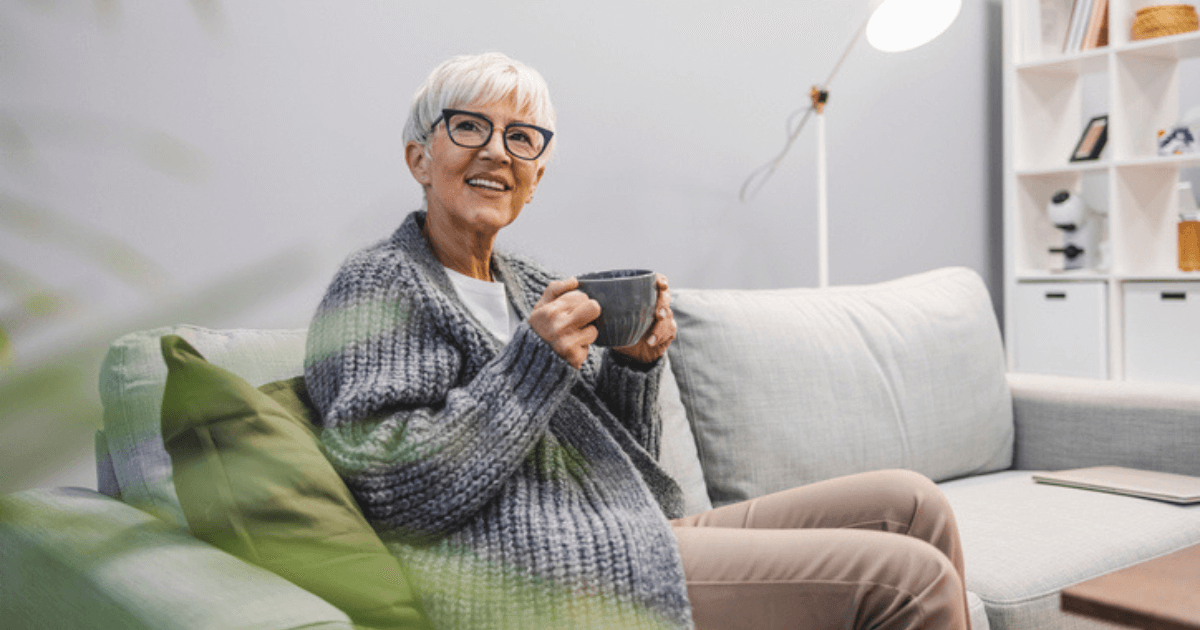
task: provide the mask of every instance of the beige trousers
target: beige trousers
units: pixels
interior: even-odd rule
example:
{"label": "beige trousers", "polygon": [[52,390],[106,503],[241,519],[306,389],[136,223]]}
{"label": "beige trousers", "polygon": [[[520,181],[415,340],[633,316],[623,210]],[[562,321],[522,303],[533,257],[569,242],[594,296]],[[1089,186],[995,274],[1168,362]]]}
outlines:
{"label": "beige trousers", "polygon": [[819,482],[676,520],[672,522],[679,544],[697,630],[853,629],[967,629],[969,625],[963,575],[963,559],[954,515],[943,494],[929,479],[916,473],[895,470],[865,473]]}

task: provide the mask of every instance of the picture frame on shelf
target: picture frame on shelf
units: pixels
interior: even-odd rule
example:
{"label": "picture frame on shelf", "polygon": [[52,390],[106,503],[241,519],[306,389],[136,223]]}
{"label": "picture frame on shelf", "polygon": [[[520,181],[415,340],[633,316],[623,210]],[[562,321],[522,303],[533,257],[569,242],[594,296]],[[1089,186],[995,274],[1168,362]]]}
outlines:
{"label": "picture frame on shelf", "polygon": [[1070,162],[1093,161],[1098,160],[1107,140],[1108,115],[1101,115],[1092,118],[1085,127],[1075,148],[1071,153]]}

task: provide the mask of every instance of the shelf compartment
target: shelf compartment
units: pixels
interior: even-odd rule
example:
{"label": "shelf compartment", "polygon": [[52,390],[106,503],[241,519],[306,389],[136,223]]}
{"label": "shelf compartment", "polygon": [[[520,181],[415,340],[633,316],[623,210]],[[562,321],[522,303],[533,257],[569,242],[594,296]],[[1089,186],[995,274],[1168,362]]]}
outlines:
{"label": "shelf compartment", "polygon": [[1117,276],[1128,277],[1172,275],[1178,270],[1177,253],[1178,196],[1176,189],[1179,173],[1174,165],[1165,164],[1149,166],[1124,167],[1116,169],[1115,204],[1120,209],[1109,218],[1116,223],[1109,227],[1119,237],[1113,241],[1114,271]]}
{"label": "shelf compartment", "polygon": [[1080,177],[1078,173],[1054,173],[1038,176],[1019,177],[1017,188],[1017,210],[1015,217],[1016,242],[1011,246],[1015,259],[1015,268],[1018,275],[1046,273],[1053,267],[1054,259],[1048,248],[1054,243],[1061,241],[1061,234],[1050,221],[1045,209],[1047,203],[1058,190],[1075,190],[1079,189]]}
{"label": "shelf compartment", "polygon": [[1157,134],[1159,130],[1169,129],[1179,122],[1179,79],[1178,62],[1173,59],[1136,55],[1118,55],[1114,74],[1116,101],[1112,105],[1108,135],[1109,157],[1116,161],[1151,158],[1157,157]]}
{"label": "shelf compartment", "polygon": [[1127,379],[1194,384],[1200,384],[1200,362],[1196,355],[1200,342],[1200,283],[1153,283],[1131,282],[1123,286],[1125,307],[1124,328],[1125,350],[1125,375]]}
{"label": "shelf compartment", "polygon": [[1013,291],[1015,326],[1011,335],[1016,371],[1102,379],[1108,378],[1107,282],[1098,281],[1073,283],[1055,282],[1019,282]]}
{"label": "shelf compartment", "polygon": [[[1104,278],[1108,275],[1095,269],[1084,269],[1063,271],[1064,261],[1061,254],[1049,252],[1051,248],[1063,247],[1065,233],[1053,225],[1046,208],[1054,194],[1063,189],[1081,196],[1087,206],[1102,215],[1107,214],[1109,207],[1109,177],[1107,168],[1085,170],[1056,170],[1038,174],[1022,175],[1017,178],[1016,195],[1016,211],[1013,217],[1015,237],[1010,249],[1014,257],[1014,272],[1016,277],[1022,279],[1067,281],[1089,276],[1093,279]],[[1100,241],[1106,240],[1109,229],[1102,223]]]}
{"label": "shelf compartment", "polygon": [[[1069,72],[1039,72],[1016,73],[1013,92],[1017,103],[1013,116],[1014,144],[1013,164],[1018,171],[1043,171],[1062,168],[1070,163],[1069,159],[1079,140],[1085,124],[1095,113],[1082,111],[1083,94],[1096,92],[1108,96],[1107,74],[1080,74]],[[1106,147],[1104,157],[1112,154]]]}

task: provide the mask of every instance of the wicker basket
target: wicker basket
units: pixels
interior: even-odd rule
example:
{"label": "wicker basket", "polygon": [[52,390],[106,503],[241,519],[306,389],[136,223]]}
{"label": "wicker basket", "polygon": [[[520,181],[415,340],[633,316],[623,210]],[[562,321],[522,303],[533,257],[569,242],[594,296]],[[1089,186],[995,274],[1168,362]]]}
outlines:
{"label": "wicker basket", "polygon": [[1132,27],[1131,40],[1141,40],[1200,30],[1200,23],[1194,6],[1185,4],[1175,4],[1146,7],[1137,11]]}

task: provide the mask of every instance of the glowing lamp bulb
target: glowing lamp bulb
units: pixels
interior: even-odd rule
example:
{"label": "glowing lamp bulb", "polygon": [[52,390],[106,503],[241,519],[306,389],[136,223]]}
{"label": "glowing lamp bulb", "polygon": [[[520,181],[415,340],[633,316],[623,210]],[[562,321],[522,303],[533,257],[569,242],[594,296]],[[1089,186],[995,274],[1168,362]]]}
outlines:
{"label": "glowing lamp bulb", "polygon": [[947,29],[954,21],[961,8],[961,0],[871,0],[869,6],[871,14],[866,30],[867,41],[874,47],[885,52],[898,52],[910,50],[931,41]]}

